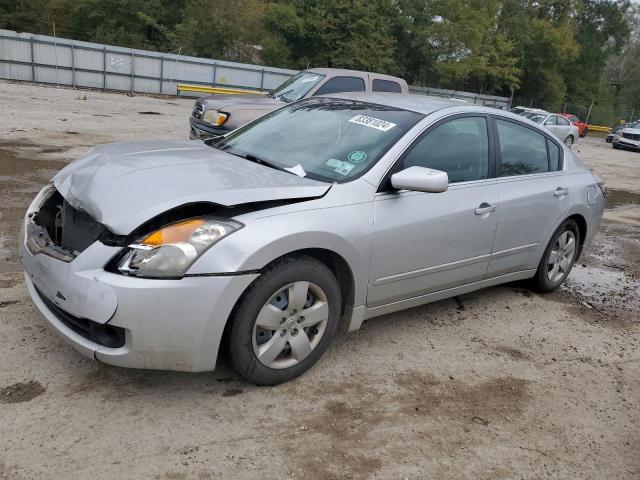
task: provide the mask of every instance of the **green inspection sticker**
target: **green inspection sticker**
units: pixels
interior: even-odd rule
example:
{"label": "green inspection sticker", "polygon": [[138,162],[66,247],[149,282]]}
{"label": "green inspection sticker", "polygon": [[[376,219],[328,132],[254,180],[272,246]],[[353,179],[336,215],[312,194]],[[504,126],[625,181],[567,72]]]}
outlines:
{"label": "green inspection sticker", "polygon": [[342,165],[334,170],[337,173],[344,176],[348,175],[355,167],[356,166],[347,162],[342,162]]}
{"label": "green inspection sticker", "polygon": [[367,156],[365,152],[361,151],[353,151],[348,154],[348,155],[347,159],[351,162],[355,163],[359,163],[363,162],[366,158]]}

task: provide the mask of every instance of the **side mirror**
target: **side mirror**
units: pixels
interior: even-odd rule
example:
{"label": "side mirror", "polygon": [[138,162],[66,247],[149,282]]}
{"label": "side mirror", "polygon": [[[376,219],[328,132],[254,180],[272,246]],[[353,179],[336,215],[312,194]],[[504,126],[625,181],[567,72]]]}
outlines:
{"label": "side mirror", "polygon": [[449,182],[447,173],[439,170],[416,166],[412,166],[401,171],[391,176],[391,183],[393,187],[399,190],[407,190],[434,193],[445,192],[448,188]]}

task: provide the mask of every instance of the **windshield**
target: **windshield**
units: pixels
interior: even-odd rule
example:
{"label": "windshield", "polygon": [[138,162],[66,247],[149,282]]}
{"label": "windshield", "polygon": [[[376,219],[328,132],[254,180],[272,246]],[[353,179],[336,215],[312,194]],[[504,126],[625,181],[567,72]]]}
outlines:
{"label": "windshield", "polygon": [[639,129],[640,129],[640,120],[637,121],[631,124],[628,128]]}
{"label": "windshield", "polygon": [[247,159],[258,161],[278,169],[285,169],[294,174],[326,182],[343,182],[352,180],[366,171],[395,143],[424,116],[420,114],[396,108],[357,101],[329,98],[312,98],[280,109],[232,133],[212,146]]}
{"label": "windshield", "polygon": [[310,72],[302,72],[290,78],[270,93],[271,95],[287,102],[291,102],[296,101],[302,98],[318,83],[324,78],[324,75]]}

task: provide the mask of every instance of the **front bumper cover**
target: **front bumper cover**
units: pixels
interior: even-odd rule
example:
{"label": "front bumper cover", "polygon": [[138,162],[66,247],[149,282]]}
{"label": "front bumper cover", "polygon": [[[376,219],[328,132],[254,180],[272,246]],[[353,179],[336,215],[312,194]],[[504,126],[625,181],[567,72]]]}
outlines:
{"label": "front bumper cover", "polygon": [[[179,280],[158,280],[129,277],[104,271],[100,268],[87,268],[88,264],[105,264],[118,248],[105,246],[97,242],[68,264],[44,254],[32,255],[21,240],[21,248],[27,288],[34,304],[50,325],[67,342],[82,354],[108,364],[124,367],[197,372],[213,370],[225,325],[237,300],[258,274],[185,277]],[[47,306],[49,302],[73,316],[124,330],[124,345],[117,348],[110,348],[95,342],[73,330],[60,317],[60,313]]]}
{"label": "front bumper cover", "polygon": [[640,150],[640,141],[628,139],[616,134],[612,137],[612,143],[617,146],[621,148],[636,150]]}

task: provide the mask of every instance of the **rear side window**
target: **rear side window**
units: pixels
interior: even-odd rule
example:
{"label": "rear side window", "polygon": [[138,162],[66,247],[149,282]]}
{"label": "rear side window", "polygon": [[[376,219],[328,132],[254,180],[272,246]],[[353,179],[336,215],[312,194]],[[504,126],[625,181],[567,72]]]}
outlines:
{"label": "rear side window", "polygon": [[374,79],[372,85],[372,90],[379,92],[385,92],[402,93],[401,85],[396,82],[388,80],[378,79]]}
{"label": "rear side window", "polygon": [[423,138],[416,143],[404,158],[403,168],[417,166],[435,169],[447,172],[450,183],[469,181],[484,179],[488,177],[489,155],[487,125],[485,117],[466,117],[452,120],[442,124],[429,131]]}
{"label": "rear side window", "polygon": [[557,125],[558,123],[558,118],[560,117],[554,116],[549,116],[547,120],[546,120],[544,124],[547,125]]}
{"label": "rear side window", "polygon": [[335,77],[330,79],[323,85],[319,88],[315,95],[321,95],[335,93],[365,91],[365,84],[363,78],[343,76],[344,77]]}
{"label": "rear side window", "polygon": [[571,125],[570,124],[570,123],[566,118],[562,117],[557,117],[557,119],[558,125],[567,126]]}
{"label": "rear side window", "polygon": [[547,143],[549,159],[549,171],[559,171],[561,166],[560,155],[560,150],[559,146],[552,141],[547,138]]}
{"label": "rear side window", "polygon": [[529,174],[549,172],[549,164],[547,150],[547,141],[545,136],[530,128],[508,121],[496,119],[496,123],[499,137],[502,163],[500,177]]}

